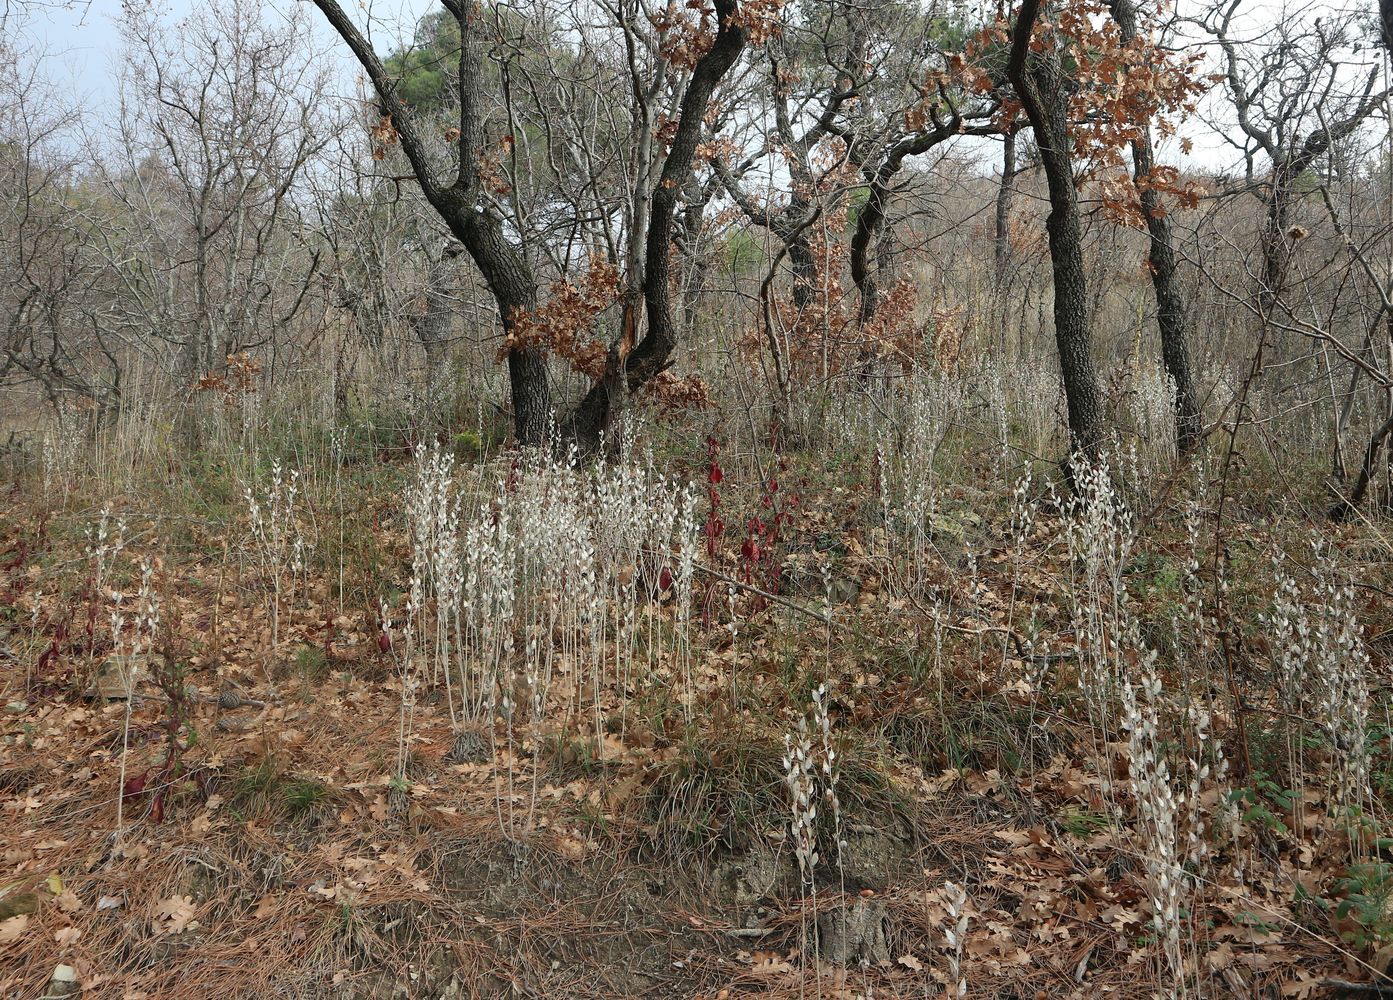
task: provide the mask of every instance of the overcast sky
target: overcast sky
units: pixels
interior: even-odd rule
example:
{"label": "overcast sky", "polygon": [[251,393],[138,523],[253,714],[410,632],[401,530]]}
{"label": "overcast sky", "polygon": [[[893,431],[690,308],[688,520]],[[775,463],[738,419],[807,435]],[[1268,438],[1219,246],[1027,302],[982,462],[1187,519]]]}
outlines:
{"label": "overcast sky", "polygon": [[[114,109],[116,76],[123,49],[119,23],[122,13],[122,0],[92,0],[86,5],[62,6],[60,0],[52,0],[55,6],[31,8],[22,21],[14,20],[6,28],[38,50],[48,53],[45,75],[56,87],[74,94],[82,107],[99,118],[106,109]],[[407,39],[420,16],[436,6],[435,0],[343,0],[346,8],[363,24],[370,15],[379,52],[392,49],[394,40]],[[319,51],[330,53],[342,72],[337,76],[345,92],[352,92],[358,70],[347,51],[307,0],[264,0],[271,17],[279,17],[288,25],[286,15],[298,9],[307,12],[312,35],[307,42]],[[1191,121],[1182,130],[1194,141],[1195,151],[1186,163],[1174,141],[1161,151],[1164,160],[1199,169],[1224,169],[1234,164],[1234,153],[1206,125]],[[1293,4],[1305,11],[1345,8],[1356,0],[1331,3],[1320,0],[1247,0],[1245,33],[1259,33],[1290,11]],[[194,0],[127,0],[132,3],[151,4],[165,12],[168,22],[177,22],[194,8]]]}
{"label": "overcast sky", "polygon": [[[87,4],[38,8],[28,13],[17,29],[20,36],[50,55],[49,78],[57,85],[71,89],[88,109],[98,110],[114,99],[114,82],[122,54],[120,23],[123,7],[121,0],[92,0]],[[314,35],[309,42],[318,50],[332,52],[347,74],[355,70],[351,58],[308,0],[265,0],[264,6],[270,17],[278,16],[288,25],[287,13],[306,8]],[[434,0],[373,0],[371,7],[376,30],[407,37],[421,15],[435,6]],[[134,0],[138,4],[164,11],[167,22],[176,23],[195,9],[193,0]],[[360,12],[358,0],[345,0],[345,7]]]}

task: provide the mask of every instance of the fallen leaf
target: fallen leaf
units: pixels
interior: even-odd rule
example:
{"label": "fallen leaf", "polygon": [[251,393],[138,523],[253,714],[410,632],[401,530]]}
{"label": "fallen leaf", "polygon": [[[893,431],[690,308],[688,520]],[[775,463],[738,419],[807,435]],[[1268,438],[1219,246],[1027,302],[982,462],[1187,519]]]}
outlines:
{"label": "fallen leaf", "polygon": [[755,951],[751,957],[752,961],[752,972],[759,975],[773,975],[793,972],[793,968],[778,951]]}
{"label": "fallen leaf", "polygon": [[57,897],[55,901],[57,906],[64,911],[71,913],[76,912],[82,909],[83,905],[81,900],[72,889],[68,888],[61,892]]}
{"label": "fallen leaf", "polygon": [[156,907],[156,916],[161,922],[156,934],[177,934],[196,929],[199,924],[193,919],[197,911],[190,896],[172,896],[160,902]]}
{"label": "fallen leaf", "polygon": [[26,913],[0,921],[0,944],[7,944],[18,940],[25,933],[30,919]]}

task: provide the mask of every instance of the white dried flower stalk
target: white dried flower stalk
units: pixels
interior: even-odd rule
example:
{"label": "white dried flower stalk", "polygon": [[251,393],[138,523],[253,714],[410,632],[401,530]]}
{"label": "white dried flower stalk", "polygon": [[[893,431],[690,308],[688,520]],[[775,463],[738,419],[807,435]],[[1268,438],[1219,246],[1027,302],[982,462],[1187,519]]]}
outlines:
{"label": "white dried flower stalk", "polygon": [[1069,460],[1075,493],[1065,506],[1065,538],[1070,556],[1071,575],[1069,590],[1076,643],[1079,651],[1080,681],[1087,694],[1097,723],[1106,731],[1112,728],[1109,723],[1120,683],[1127,672],[1126,652],[1139,644],[1138,626],[1131,611],[1123,574],[1136,540],[1132,518],[1115,484],[1107,458],[1091,463],[1079,453]]}
{"label": "white dried flower stalk", "polygon": [[[1290,715],[1315,719],[1330,745],[1336,766],[1332,781],[1333,800],[1347,817],[1367,810],[1371,794],[1367,743],[1370,658],[1354,606],[1355,592],[1350,581],[1338,579],[1331,568],[1334,556],[1323,539],[1317,538],[1311,543],[1314,581],[1304,589],[1287,570],[1281,557],[1277,559],[1272,614],[1263,620],[1271,636],[1283,709]],[[1300,739],[1294,737],[1288,748],[1295,766],[1304,751]]]}
{"label": "white dried flower stalk", "polygon": [[967,909],[968,897],[965,888],[958,883],[946,882],[943,887],[943,895],[947,919],[943,931],[948,963],[949,981],[948,991],[951,996],[964,997],[967,991],[967,980],[962,963],[969,922]]}
{"label": "white dried flower stalk", "polygon": [[1126,677],[1121,682],[1122,728],[1128,733],[1130,777],[1137,810],[1136,824],[1147,881],[1147,891],[1157,935],[1162,943],[1166,964],[1175,982],[1183,981],[1183,960],[1181,948],[1181,901],[1190,881],[1184,870],[1180,850],[1179,812],[1182,804],[1175,795],[1169,761],[1164,753],[1159,732],[1158,704],[1162,686],[1154,671],[1156,651],[1145,652],[1138,689]]}
{"label": "white dried flower stalk", "polygon": [[269,582],[272,626],[271,645],[274,649],[279,643],[282,600],[288,589],[293,600],[295,581],[307,572],[310,547],[303,533],[300,497],[300,472],[294,469],[287,476],[281,462],[274,461],[269,478],[263,485],[243,484],[243,497],[247,510],[252,556],[264,579]]}

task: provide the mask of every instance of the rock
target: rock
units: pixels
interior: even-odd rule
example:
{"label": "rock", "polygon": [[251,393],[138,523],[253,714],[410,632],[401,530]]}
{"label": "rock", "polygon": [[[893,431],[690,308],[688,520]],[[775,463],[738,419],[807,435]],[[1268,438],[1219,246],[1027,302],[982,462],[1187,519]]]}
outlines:
{"label": "rock", "polygon": [[6,892],[0,899],[0,921],[6,920],[16,916],[32,914],[38,910],[38,898],[35,894],[26,892]]}
{"label": "rock", "polygon": [[831,600],[834,605],[855,605],[861,593],[861,586],[859,582],[853,579],[845,577],[837,577],[831,581]]}
{"label": "rock", "polygon": [[104,660],[98,669],[95,680],[95,696],[105,700],[128,700],[131,696],[136,680],[144,666],[144,657],[134,657],[122,655],[113,655]]}
{"label": "rock", "polygon": [[893,823],[887,823],[885,828],[847,825],[842,828],[842,846],[839,852],[829,851],[825,861],[828,867],[825,876],[827,884],[841,884],[846,890],[855,891],[866,889],[880,891],[895,881],[912,851],[904,837],[898,836]]}
{"label": "rock", "polygon": [[18,700],[7,703],[4,711],[14,714],[22,714],[28,711],[29,707],[29,703],[24,700]]}
{"label": "rock", "polygon": [[888,913],[884,903],[877,899],[857,899],[848,905],[835,907],[820,914],[817,921],[820,955],[824,959],[840,965],[887,963],[891,958],[888,931]]}
{"label": "rock", "polygon": [[769,898],[789,877],[793,870],[786,862],[782,864],[778,855],[764,841],[756,841],[750,848],[738,856],[722,862],[717,866],[716,876],[728,891],[731,899],[737,907],[749,906]]}
{"label": "rock", "polygon": [[61,964],[54,968],[44,999],[55,998],[63,998],[76,995],[79,990],[79,985],[76,971],[72,966]]}
{"label": "rock", "polygon": [[956,545],[964,545],[969,535],[979,529],[983,524],[981,516],[970,510],[952,510],[950,511],[937,511],[928,515],[926,522],[926,529],[930,538],[939,541],[948,541]]}

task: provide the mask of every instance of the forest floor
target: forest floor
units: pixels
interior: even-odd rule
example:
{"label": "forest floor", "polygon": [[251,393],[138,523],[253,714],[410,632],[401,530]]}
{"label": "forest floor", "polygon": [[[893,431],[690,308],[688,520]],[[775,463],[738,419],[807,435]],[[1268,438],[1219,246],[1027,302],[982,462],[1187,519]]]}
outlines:
{"label": "forest floor", "polygon": [[[1294,781],[1281,760],[1291,735],[1276,701],[1267,634],[1273,540],[1290,553],[1307,547],[1302,521],[1254,505],[1229,507],[1223,539],[1234,621],[1208,692],[1213,738],[1230,748],[1227,784],[1196,782],[1209,848],[1179,911],[1181,975],[1168,970],[1127,737],[1101,734],[1082,697],[1063,512],[1043,498],[1024,546],[1013,540],[1011,501],[966,485],[946,487],[935,517],[932,604],[892,593],[872,521],[873,489],[863,481],[799,472],[802,495],[783,532],[780,600],[749,605],[736,630],[715,623],[695,641],[694,694],[683,706],[664,696],[681,669],[659,652],[652,675],[585,705],[601,733],[571,719],[581,678],[560,679],[547,725],[481,727],[460,735],[438,682],[420,690],[409,718],[371,601],[337,588],[331,564],[315,567],[306,596],[282,612],[275,648],[262,587],[228,552],[238,530],[232,509],[171,511],[135,495],[109,501],[129,519],[127,551],[157,554],[166,656],[180,658],[184,701],[176,707],[152,670],[137,672],[133,698],[112,676],[107,616],[87,587],[90,538],[101,504],[76,493],[55,501],[37,485],[9,487],[0,533],[0,996],[223,997],[914,997],[955,995],[1011,998],[1160,995],[1322,997],[1387,965],[1393,869],[1334,816],[1339,780],[1318,740],[1305,736],[1308,777]],[[1380,798],[1393,786],[1385,661],[1392,635],[1388,548],[1370,525],[1323,530],[1362,582],[1356,603],[1370,657],[1371,783]],[[790,826],[788,746],[817,684],[826,684],[825,717],[838,746],[836,827],[808,875],[798,864]],[[1173,496],[1141,516],[1126,581],[1141,619],[1159,635],[1185,597],[1177,581],[1187,539]],[[348,506],[378,540],[360,570],[400,577],[411,558],[394,494],[372,478]],[[640,612],[654,628],[673,616],[672,599],[656,593]],[[726,482],[727,505],[757,509],[759,488]],[[806,568],[817,551],[837,553],[835,580]],[[715,571],[738,577],[738,554]],[[1032,644],[1020,645],[1029,603]],[[175,739],[180,766],[165,769]]]}

